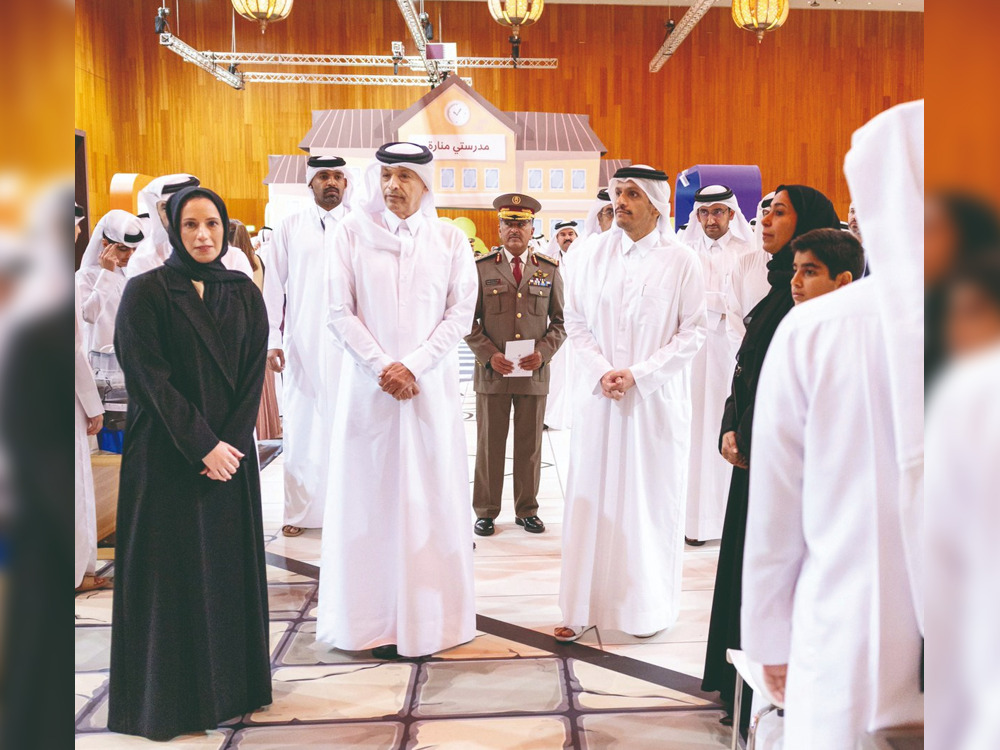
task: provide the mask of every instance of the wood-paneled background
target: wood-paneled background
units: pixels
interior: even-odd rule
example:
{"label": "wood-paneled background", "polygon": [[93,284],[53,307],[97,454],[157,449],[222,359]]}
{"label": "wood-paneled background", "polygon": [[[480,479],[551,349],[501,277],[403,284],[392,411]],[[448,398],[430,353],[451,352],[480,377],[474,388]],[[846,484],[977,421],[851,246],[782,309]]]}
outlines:
{"label": "wood-paneled background", "polygon": [[[587,113],[611,156],[655,165],[673,174],[695,163],[758,163],[767,189],[781,182],[802,182],[826,191],[844,217],[850,200],[841,169],[852,131],[887,106],[923,96],[923,14],[808,10],[793,10],[784,28],[767,36],[762,44],[733,24],[728,8],[712,9],[658,74],[648,73],[648,63],[663,39],[667,8],[549,4],[540,22],[523,33],[522,56],[559,58],[558,70],[469,70],[476,89],[501,109]],[[76,0],[76,127],[88,133],[91,206],[98,216],[108,209],[108,186],[114,172],[170,173],[189,170],[226,198],[232,216],[259,226],[263,219],[268,154],[299,153],[297,145],[310,126],[312,108],[407,108],[426,88],[268,84],[248,83],[245,91],[234,90],[160,46],[152,25],[159,0]],[[290,18],[261,34],[256,25],[236,17],[236,48],[241,51],[359,54],[390,54],[390,41],[409,39],[394,0],[297,0]],[[426,2],[438,38],[457,43],[459,55],[496,56],[509,54],[506,31],[491,20],[484,2]],[[175,34],[199,50],[231,48],[231,4],[226,0],[180,0],[179,17],[170,16]],[[354,69],[342,72],[392,72],[388,69]],[[674,8],[672,15],[678,21],[685,9]]]}

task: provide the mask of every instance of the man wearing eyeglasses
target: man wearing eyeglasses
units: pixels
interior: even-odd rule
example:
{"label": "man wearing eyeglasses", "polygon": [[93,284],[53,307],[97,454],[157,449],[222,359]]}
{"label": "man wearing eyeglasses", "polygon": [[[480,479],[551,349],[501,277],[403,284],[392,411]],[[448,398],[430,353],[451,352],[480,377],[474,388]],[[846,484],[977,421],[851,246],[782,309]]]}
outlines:
{"label": "man wearing eyeglasses", "polygon": [[745,274],[762,272],[759,264],[741,262],[753,248],[753,231],[741,211],[733,190],[724,185],[709,185],[698,190],[687,227],[679,234],[679,239],[693,249],[701,260],[707,295],[708,329],[705,345],[694,359],[692,373],[692,434],[685,533],[689,545],[700,546],[704,541],[721,538],[732,467],[721,457],[718,448],[718,431],[734,365],[736,351],[745,333],[743,318],[758,300],[747,298],[746,289],[762,286],[745,283]]}

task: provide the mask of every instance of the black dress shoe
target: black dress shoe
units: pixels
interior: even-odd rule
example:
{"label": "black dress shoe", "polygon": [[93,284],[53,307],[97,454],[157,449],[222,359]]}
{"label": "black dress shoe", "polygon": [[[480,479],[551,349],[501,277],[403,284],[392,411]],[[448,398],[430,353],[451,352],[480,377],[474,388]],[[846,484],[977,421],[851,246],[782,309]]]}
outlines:
{"label": "black dress shoe", "polygon": [[689,538],[685,536],[685,541],[687,545],[694,547],[699,547],[705,544],[705,540],[696,540]]}
{"label": "black dress shoe", "polygon": [[479,536],[489,536],[494,534],[495,528],[493,519],[485,518],[480,518],[475,522],[474,529],[474,533]]}
{"label": "black dress shoe", "polygon": [[390,660],[398,659],[399,655],[395,644],[390,644],[378,647],[372,649],[372,656],[377,659]]}
{"label": "black dress shoe", "polygon": [[537,515],[524,518],[516,518],[515,521],[517,525],[524,527],[527,532],[532,533],[541,533],[545,531],[545,525]]}

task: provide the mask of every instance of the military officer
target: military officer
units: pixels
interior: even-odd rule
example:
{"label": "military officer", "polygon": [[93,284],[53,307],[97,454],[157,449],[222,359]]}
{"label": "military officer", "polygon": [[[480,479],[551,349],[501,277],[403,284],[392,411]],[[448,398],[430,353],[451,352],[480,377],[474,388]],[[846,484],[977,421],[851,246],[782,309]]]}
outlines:
{"label": "military officer", "polygon": [[[480,537],[494,534],[494,520],[500,513],[507,437],[513,408],[514,435],[513,477],[516,523],[530,533],[542,533],[546,528],[537,514],[537,495],[540,479],[542,428],[549,383],[549,363],[565,338],[563,315],[563,288],[557,260],[529,249],[534,218],[541,208],[540,202],[524,194],[512,193],[499,196],[493,203],[498,212],[501,247],[477,260],[479,291],[472,331],[465,339],[477,360],[474,383],[476,393],[477,443],[473,504],[477,518],[474,530]],[[516,364],[505,357],[506,343],[512,340],[534,340],[534,353],[519,359],[520,368],[531,372],[530,377],[508,377]]]}

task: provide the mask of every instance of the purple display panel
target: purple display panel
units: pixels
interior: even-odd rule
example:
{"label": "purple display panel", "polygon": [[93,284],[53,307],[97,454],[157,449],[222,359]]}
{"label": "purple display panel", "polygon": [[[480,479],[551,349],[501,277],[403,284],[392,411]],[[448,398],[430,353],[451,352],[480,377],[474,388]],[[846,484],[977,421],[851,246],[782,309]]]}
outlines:
{"label": "purple display panel", "polygon": [[732,188],[737,198],[741,211],[748,220],[755,218],[756,208],[762,196],[762,180],[759,167],[755,165],[694,165],[678,174],[673,191],[675,223],[678,228],[686,223],[693,207],[695,193],[703,186],[721,184]]}

